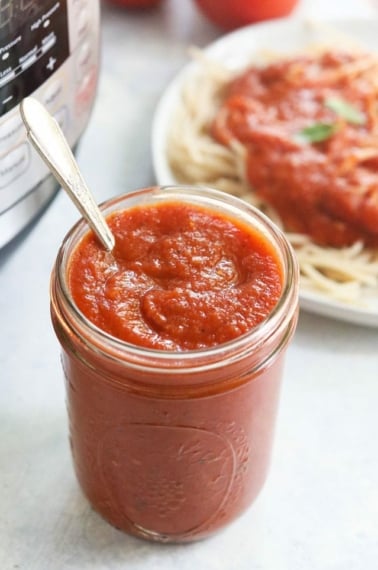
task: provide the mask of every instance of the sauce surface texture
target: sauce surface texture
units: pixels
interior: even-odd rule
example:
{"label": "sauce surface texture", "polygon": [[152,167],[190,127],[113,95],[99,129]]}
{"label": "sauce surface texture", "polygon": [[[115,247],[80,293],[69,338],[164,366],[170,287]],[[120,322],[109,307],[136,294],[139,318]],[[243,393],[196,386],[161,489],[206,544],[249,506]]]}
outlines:
{"label": "sauce surface texture", "polygon": [[307,234],[317,243],[324,246],[342,247],[360,241],[369,246],[378,247],[378,133],[376,76],[377,58],[370,54],[329,51],[319,55],[304,55],[272,63],[265,67],[253,66],[228,84],[223,103],[213,126],[213,135],[221,144],[229,145],[234,138],[242,142],[247,151],[247,178],[254,191],[277,211],[287,231]]}
{"label": "sauce surface texture", "polygon": [[111,214],[107,220],[117,242],[113,253],[105,252],[92,233],[87,234],[72,253],[68,269],[68,284],[73,300],[81,312],[95,325],[112,336],[135,345],[155,349],[183,351],[212,347],[234,339],[250,330],[266,318],[280,299],[282,288],[282,270],[280,261],[274,247],[261,233],[234,219],[202,207],[174,202],[140,206]]}

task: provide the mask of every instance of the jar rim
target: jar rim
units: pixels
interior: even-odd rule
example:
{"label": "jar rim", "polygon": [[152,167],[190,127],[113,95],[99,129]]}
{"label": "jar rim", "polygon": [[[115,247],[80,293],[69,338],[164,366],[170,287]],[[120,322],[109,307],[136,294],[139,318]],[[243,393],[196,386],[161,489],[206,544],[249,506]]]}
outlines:
{"label": "jar rim", "polygon": [[[283,272],[283,285],[280,297],[275,306],[265,319],[249,331],[227,342],[211,347],[182,351],[158,349],[139,346],[114,337],[91,322],[76,305],[70,293],[67,281],[67,270],[70,256],[80,241],[90,230],[85,220],[81,219],[69,230],[64,238],[57,255],[54,272],[59,292],[59,307],[65,315],[70,314],[70,322],[76,333],[95,350],[119,361],[127,356],[129,364],[131,358],[135,368],[158,365],[160,371],[164,368],[167,373],[190,371],[195,365],[195,370],[221,367],[224,357],[238,359],[253,346],[258,346],[272,336],[277,330],[288,326],[296,311],[298,292],[298,265],[291,246],[281,230],[263,213],[255,207],[239,198],[221,191],[205,186],[179,185],[154,186],[133,191],[115,197],[100,204],[100,208],[104,215],[127,209],[133,205],[148,204],[151,197],[156,201],[184,201],[211,207],[217,206],[225,211],[240,215],[261,230],[274,247],[281,260]],[[121,206],[126,201],[135,203],[127,206]],[[52,278],[51,289],[54,286]]]}

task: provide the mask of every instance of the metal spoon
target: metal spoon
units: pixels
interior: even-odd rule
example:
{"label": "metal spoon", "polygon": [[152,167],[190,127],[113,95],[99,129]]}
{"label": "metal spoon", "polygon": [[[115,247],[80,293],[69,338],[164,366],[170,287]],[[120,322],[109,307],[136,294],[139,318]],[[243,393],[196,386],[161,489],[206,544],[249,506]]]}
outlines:
{"label": "metal spoon", "polygon": [[115,239],[84,180],[68,143],[56,120],[52,117],[42,104],[31,96],[23,99],[20,106],[21,116],[27,130],[27,134],[29,139],[58,181],[65,190],[106,249],[110,251],[114,248]]}

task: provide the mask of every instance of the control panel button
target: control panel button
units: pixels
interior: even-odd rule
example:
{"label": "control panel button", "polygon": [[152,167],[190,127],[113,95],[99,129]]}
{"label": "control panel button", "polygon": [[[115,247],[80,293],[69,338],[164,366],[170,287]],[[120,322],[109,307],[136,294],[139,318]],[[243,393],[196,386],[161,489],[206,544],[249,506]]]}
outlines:
{"label": "control panel button", "polygon": [[93,33],[99,25],[98,18],[99,15],[97,10],[93,6],[92,0],[73,0],[73,8],[71,16],[70,29],[71,51],[75,51],[87,35]]}
{"label": "control panel button", "polygon": [[79,113],[81,113],[89,107],[90,103],[93,99],[95,93],[97,82],[97,73],[98,71],[96,66],[93,66],[88,72],[84,74],[78,86],[78,89],[76,95],[76,102]]}
{"label": "control panel button", "polygon": [[59,100],[63,92],[63,86],[61,80],[55,80],[47,86],[43,93],[42,99],[44,104],[48,107],[54,106]]}
{"label": "control panel button", "polygon": [[23,143],[7,154],[0,158],[0,189],[7,187],[12,182],[24,173],[30,162],[30,151],[28,143]]}
{"label": "control panel button", "polygon": [[5,86],[0,88],[0,115],[2,116],[15,107],[20,97],[20,88],[17,81],[9,83]]}
{"label": "control panel button", "polygon": [[83,4],[85,4],[85,0],[72,0],[74,10],[77,12],[82,8]]}
{"label": "control panel button", "polygon": [[89,68],[91,60],[91,53],[92,53],[90,45],[88,41],[85,41],[81,46],[78,54],[77,63],[77,75],[80,82],[85,74]]}
{"label": "control panel button", "polygon": [[53,115],[55,119],[64,133],[66,133],[68,128],[68,110],[66,106],[62,107]]}
{"label": "control panel button", "polygon": [[17,143],[24,132],[24,127],[23,123],[19,114],[13,114],[13,115],[0,123],[0,153],[5,152]]}
{"label": "control panel button", "polygon": [[83,36],[86,32],[88,28],[89,22],[89,17],[88,8],[84,7],[80,9],[78,16],[77,27],[77,31],[79,36]]}

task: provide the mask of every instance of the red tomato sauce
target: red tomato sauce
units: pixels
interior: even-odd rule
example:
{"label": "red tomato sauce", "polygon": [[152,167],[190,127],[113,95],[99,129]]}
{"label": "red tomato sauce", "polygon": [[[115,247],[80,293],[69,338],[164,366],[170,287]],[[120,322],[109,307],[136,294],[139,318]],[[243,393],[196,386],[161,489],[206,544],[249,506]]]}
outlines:
{"label": "red tomato sauce", "polygon": [[[213,126],[213,135],[221,143],[227,145],[235,138],[242,142],[247,150],[247,178],[255,192],[278,212],[287,230],[307,234],[318,244],[339,247],[349,245],[359,240],[370,246],[378,246],[378,124],[376,112],[377,99],[374,78],[377,62],[372,56],[328,51],[320,56],[305,56],[292,58],[262,67],[252,67],[229,84],[224,99]],[[322,140],[307,139],[304,132],[322,125],[329,129],[329,135]],[[334,107],[335,99],[339,107],[341,100],[344,113]],[[349,113],[345,113],[345,106],[349,106]]]}
{"label": "red tomato sauce", "polygon": [[[62,360],[67,380],[67,400],[70,422],[70,438],[75,470],[82,489],[94,508],[115,527],[130,533],[154,538],[153,533],[164,535],[157,540],[185,541],[206,537],[228,524],[249,507],[261,490],[269,469],[282,374],[284,353],[280,354],[269,367],[258,374],[245,371],[243,384],[234,366],[224,365],[234,385],[208,386],[207,393],[185,386],[177,397],[165,397],[163,389],[150,393],[138,394],[138,379],[129,373],[129,379],[119,370],[104,370],[104,360],[92,356],[87,367],[81,353],[64,351]],[[163,388],[168,374],[161,374],[157,376]],[[213,374],[212,383],[223,375],[219,371]],[[198,373],[191,376],[198,381]]]}
{"label": "red tomato sauce", "polygon": [[[91,233],[87,234],[65,255],[59,255],[52,281],[52,317],[55,330],[62,346],[62,363],[66,380],[70,440],[74,465],[81,488],[95,510],[116,527],[132,534],[159,541],[188,541],[206,537],[229,523],[242,513],[259,494],[268,473],[285,352],[294,332],[297,318],[297,274],[286,255],[283,243],[259,225],[254,230],[251,213],[245,223],[225,212],[164,197],[163,202],[156,201],[115,211],[107,217],[117,245],[112,253],[106,253]],[[65,300],[69,290],[76,305],[90,321],[112,336],[108,337],[90,327]],[[124,339],[124,343],[113,343],[114,337]],[[252,328],[254,334],[239,337]],[[241,342],[221,344],[236,338]],[[72,237],[64,243],[69,249]],[[270,314],[280,300],[276,313]]]}
{"label": "red tomato sauce", "polygon": [[113,336],[135,345],[156,349],[181,351],[212,347],[231,340],[247,332],[264,320],[275,306],[281,294],[282,284],[281,266],[274,248],[263,235],[232,219],[200,207],[173,202],[168,204],[132,208],[114,213],[108,218],[108,223],[115,237],[116,245],[112,253],[105,252],[91,233],[85,236],[72,255],[69,268],[69,288],[77,307],[96,326]]}

